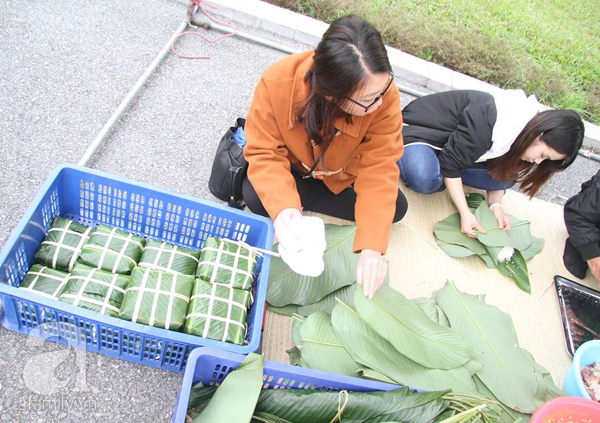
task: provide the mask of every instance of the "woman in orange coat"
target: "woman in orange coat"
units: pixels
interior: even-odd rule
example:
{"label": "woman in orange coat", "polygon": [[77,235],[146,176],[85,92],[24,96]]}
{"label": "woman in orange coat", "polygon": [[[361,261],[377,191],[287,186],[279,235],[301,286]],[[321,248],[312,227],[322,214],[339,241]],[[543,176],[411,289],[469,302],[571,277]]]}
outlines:
{"label": "woman in orange coat", "polygon": [[399,173],[396,163],[403,153],[400,99],[386,51],[379,32],[361,17],[347,16],[334,21],[315,50],[289,56],[269,67],[263,74],[256,88],[245,126],[246,143],[244,155],[249,165],[247,178],[243,184],[243,197],[250,210],[273,219],[277,238],[281,244],[294,235],[294,219],[302,219],[302,210],[313,211],[356,222],[357,228],[353,248],[360,256],[357,268],[357,282],[363,285],[365,295],[371,297],[382,284],[387,273],[387,263],[382,255],[386,252],[391,224],[402,219],[407,209],[406,197],[398,190]]}

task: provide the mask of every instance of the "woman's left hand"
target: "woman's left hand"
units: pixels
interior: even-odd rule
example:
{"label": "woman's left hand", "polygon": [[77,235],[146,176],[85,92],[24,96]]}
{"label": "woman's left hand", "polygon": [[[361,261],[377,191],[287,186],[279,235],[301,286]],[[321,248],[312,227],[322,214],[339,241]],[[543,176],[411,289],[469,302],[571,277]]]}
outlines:
{"label": "woman's left hand", "polygon": [[388,271],[388,266],[386,261],[381,252],[375,250],[365,249],[360,252],[360,257],[356,272],[357,279],[357,283],[363,286],[363,294],[371,300],[376,291],[382,286]]}
{"label": "woman's left hand", "polygon": [[492,208],[492,212],[496,218],[498,222],[499,228],[504,230],[507,231],[511,229],[511,223],[509,218],[507,214],[506,214],[501,206],[497,206]]}

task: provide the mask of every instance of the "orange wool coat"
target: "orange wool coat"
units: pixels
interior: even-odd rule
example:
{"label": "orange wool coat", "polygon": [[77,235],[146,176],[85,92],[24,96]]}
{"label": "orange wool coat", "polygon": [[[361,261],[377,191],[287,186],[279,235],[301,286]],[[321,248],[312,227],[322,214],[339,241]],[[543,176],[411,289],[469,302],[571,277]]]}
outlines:
{"label": "orange wool coat", "polygon": [[[273,221],[280,211],[287,208],[301,209],[301,202],[291,170],[291,162],[306,171],[304,165],[311,167],[321,152],[320,146],[313,148],[303,124],[297,122],[297,115],[309,93],[310,84],[303,79],[312,65],[314,52],[309,51],[286,57],[268,68],[263,74],[256,88],[248,114],[245,129],[247,143],[244,150],[244,156],[249,164],[248,176],[260,199]],[[324,154],[326,170],[344,169],[338,173],[324,177],[323,183],[335,194],[353,185],[357,196],[355,211],[357,228],[353,249],[356,253],[364,249],[371,249],[386,253],[398,193],[399,171],[396,163],[403,153],[402,122],[399,91],[393,83],[383,98],[383,104],[374,112],[363,117],[353,116],[351,124],[342,119],[334,123],[338,133]],[[324,170],[319,162],[318,170]]]}

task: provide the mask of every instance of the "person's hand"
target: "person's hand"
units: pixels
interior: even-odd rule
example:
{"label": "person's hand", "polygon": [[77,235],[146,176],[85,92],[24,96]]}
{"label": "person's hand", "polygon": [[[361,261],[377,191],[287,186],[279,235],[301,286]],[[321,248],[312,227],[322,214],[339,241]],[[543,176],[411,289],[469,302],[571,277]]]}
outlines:
{"label": "person's hand", "polygon": [[597,257],[587,260],[588,265],[593,276],[595,277],[596,281],[600,282],[600,257]]}
{"label": "person's hand", "polygon": [[498,222],[499,228],[508,231],[511,229],[511,224],[510,220],[508,216],[504,211],[502,207],[503,206],[496,206],[491,209],[491,210]]}
{"label": "person's hand", "polygon": [[472,238],[476,238],[476,234],[474,228],[481,233],[486,233],[486,231],[479,223],[477,219],[473,213],[469,211],[465,211],[467,212],[461,213],[461,231],[467,235]]}
{"label": "person's hand", "polygon": [[292,254],[296,253],[302,248],[301,243],[301,233],[299,233],[300,223],[303,216],[302,215],[301,211],[295,208],[288,208],[282,210],[275,219],[274,226],[275,234],[279,243],[283,246],[285,250]]}
{"label": "person's hand", "polygon": [[357,283],[363,286],[363,294],[370,299],[372,299],[375,292],[382,286],[388,271],[388,266],[386,261],[381,252],[369,249],[363,249],[360,254],[360,258],[356,269]]}

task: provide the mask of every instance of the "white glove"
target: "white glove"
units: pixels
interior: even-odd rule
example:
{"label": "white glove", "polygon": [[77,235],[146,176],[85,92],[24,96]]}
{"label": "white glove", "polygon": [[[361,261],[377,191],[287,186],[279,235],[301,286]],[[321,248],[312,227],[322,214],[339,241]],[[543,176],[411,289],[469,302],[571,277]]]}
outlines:
{"label": "white glove", "polygon": [[303,216],[299,209],[289,208],[281,211],[277,216],[274,223],[275,234],[280,245],[284,245],[286,250],[293,254],[299,252],[303,247],[301,242],[302,224]]}
{"label": "white glove", "polygon": [[304,217],[300,214],[290,213],[293,216],[279,214],[276,219],[276,232],[279,243],[278,250],[284,262],[295,272],[299,274],[314,277],[319,276],[324,270],[323,254],[326,248],[325,232],[324,223],[322,219],[315,217]]}

